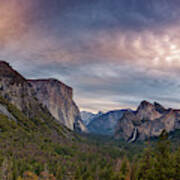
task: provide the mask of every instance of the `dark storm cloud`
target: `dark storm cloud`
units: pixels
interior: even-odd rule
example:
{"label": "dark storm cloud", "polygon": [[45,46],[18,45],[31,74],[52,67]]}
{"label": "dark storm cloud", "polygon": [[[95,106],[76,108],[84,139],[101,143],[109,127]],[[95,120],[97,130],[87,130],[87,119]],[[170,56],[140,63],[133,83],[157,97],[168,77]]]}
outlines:
{"label": "dark storm cloud", "polygon": [[63,25],[71,27],[73,26],[77,28],[90,27],[93,29],[98,28],[103,29],[101,28],[124,27],[122,26],[133,28],[131,27],[144,26],[150,27],[152,24],[167,23],[172,22],[172,19],[176,21],[179,15],[178,9],[179,11],[180,2],[177,0],[169,1],[171,0],[156,0],[158,1],[150,0],[102,0],[91,1],[87,0],[80,0],[76,1],[72,0],[67,1],[61,0],[56,0],[52,1],[46,0],[35,2],[35,12],[33,17],[39,16],[37,20],[45,21],[50,20],[59,24],[63,23]]}
{"label": "dark storm cloud", "polygon": [[43,78],[54,77],[63,81],[74,88],[76,101],[82,109],[93,110],[93,111],[127,107],[131,107],[135,108],[141,100],[146,99],[152,100],[155,99],[162,101],[168,105],[171,103],[177,107],[180,89],[179,85],[180,53],[180,41],[179,37],[180,29],[179,21],[180,15],[180,0],[71,0],[33,0],[29,1],[19,0],[10,0],[4,1],[0,0],[0,53],[1,59],[6,59],[17,69],[28,78]]}
{"label": "dark storm cloud", "polygon": [[[165,105],[170,106],[172,102],[177,108],[177,100],[171,101],[173,100],[173,96],[176,96],[180,90],[180,87],[178,87],[178,80],[168,74],[156,76],[152,76],[152,72],[148,69],[134,68],[133,65],[105,64],[96,64],[76,66],[70,67],[70,65],[67,66],[59,63],[54,63],[56,64],[40,65],[33,69],[25,70],[24,74],[28,77],[40,78],[47,77],[55,77],[62,80],[72,87],[77,87],[74,90],[76,95],[77,101],[82,108],[94,110],[99,108],[102,110],[107,111],[108,109],[128,107],[136,108],[141,100],[145,99],[152,101],[159,101],[165,103]],[[34,76],[35,73],[37,77]]]}

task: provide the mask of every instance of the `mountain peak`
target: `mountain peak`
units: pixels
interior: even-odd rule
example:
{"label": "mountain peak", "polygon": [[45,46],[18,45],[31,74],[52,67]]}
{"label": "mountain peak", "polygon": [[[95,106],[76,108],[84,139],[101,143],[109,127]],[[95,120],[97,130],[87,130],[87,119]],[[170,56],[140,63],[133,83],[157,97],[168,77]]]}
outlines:
{"label": "mountain peak", "polygon": [[144,108],[151,107],[152,109],[153,106],[154,105],[149,102],[145,100],[141,102],[137,109],[137,111],[141,110],[142,109],[146,109]]}
{"label": "mountain peak", "polygon": [[14,83],[21,83],[25,82],[25,79],[21,74],[16,71],[10,66],[8,62],[4,61],[1,61],[0,59],[0,77],[1,77],[13,80]]}
{"label": "mountain peak", "polygon": [[136,113],[136,114],[139,119],[143,119],[150,120],[156,119],[160,117],[160,115],[159,111],[156,110],[155,106],[151,103],[147,101],[142,101],[138,107]]}
{"label": "mountain peak", "polygon": [[166,110],[162,105],[157,102],[154,102],[154,106],[156,110],[157,111],[161,113],[164,113]]}
{"label": "mountain peak", "polygon": [[153,105],[151,103],[145,100],[144,100],[139,104],[146,105]]}
{"label": "mountain peak", "polygon": [[0,65],[3,65],[10,66],[9,63],[3,60],[0,60]]}

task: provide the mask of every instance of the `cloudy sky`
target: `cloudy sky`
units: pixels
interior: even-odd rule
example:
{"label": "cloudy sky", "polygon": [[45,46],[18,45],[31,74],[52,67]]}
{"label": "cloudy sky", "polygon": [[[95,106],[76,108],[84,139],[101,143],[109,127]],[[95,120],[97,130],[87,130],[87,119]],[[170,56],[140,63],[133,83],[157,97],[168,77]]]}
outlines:
{"label": "cloudy sky", "polygon": [[180,0],[33,0],[29,1],[23,0],[0,0],[0,59],[8,61],[15,68],[28,78],[47,78],[52,77],[57,78],[74,88],[74,97],[81,110],[97,111],[100,110],[104,111],[129,107],[134,108],[144,99],[151,101],[157,101],[167,106],[180,108]]}

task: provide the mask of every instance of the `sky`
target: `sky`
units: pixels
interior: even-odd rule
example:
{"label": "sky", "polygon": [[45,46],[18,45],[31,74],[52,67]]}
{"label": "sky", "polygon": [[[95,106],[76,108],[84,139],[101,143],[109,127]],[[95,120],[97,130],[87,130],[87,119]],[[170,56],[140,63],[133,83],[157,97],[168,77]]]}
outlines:
{"label": "sky", "polygon": [[180,0],[33,0],[29,1],[25,0],[0,0],[0,59],[5,60],[9,63],[27,78],[56,78],[74,88],[74,98],[80,109],[94,112],[125,108],[136,108],[142,100],[147,100],[151,102],[157,101],[168,107],[180,108],[180,17]]}

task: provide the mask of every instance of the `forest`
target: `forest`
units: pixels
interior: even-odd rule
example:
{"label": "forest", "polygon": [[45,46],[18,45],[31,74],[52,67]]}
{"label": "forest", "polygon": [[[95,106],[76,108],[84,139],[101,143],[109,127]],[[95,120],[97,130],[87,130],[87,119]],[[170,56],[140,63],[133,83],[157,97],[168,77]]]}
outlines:
{"label": "forest", "polygon": [[45,124],[37,119],[33,122],[28,120],[21,111],[20,111],[14,106],[1,98],[1,104],[5,104],[13,115],[18,119],[18,124],[10,120],[4,115],[0,114],[0,179],[5,180],[180,180],[180,150],[179,141],[180,133],[178,130],[173,134],[167,134],[165,130],[158,139],[153,139],[143,142],[139,142],[128,144],[124,141],[115,141],[111,138],[90,136],[75,133],[59,126],[56,127],[56,135],[49,127],[53,128],[57,125],[54,122],[50,120]]}

